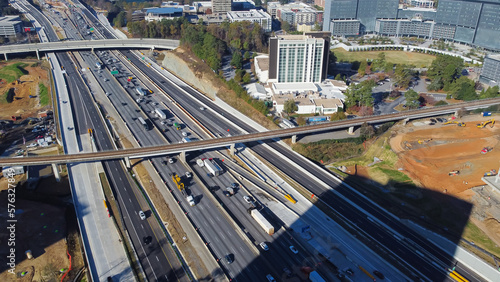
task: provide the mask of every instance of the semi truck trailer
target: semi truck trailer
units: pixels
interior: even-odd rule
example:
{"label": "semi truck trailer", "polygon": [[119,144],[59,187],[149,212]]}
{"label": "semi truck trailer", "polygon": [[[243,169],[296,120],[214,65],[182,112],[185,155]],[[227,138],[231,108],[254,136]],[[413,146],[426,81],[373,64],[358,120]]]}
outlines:
{"label": "semi truck trailer", "polygon": [[267,220],[258,210],[254,209],[251,210],[251,215],[254,219],[269,235],[273,235],[274,233],[274,227]]}

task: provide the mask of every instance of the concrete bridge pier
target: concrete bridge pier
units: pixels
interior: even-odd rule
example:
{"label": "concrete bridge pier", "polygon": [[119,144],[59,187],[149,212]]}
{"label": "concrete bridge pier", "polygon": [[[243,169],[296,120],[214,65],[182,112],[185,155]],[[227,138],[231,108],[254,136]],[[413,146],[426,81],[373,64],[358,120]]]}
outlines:
{"label": "concrete bridge pier", "polygon": [[36,51],[37,59],[40,60],[39,51],[37,48]]}
{"label": "concrete bridge pier", "polygon": [[151,51],[154,51],[155,47],[154,45],[152,46],[151,47]]}
{"label": "concrete bridge pier", "polygon": [[5,61],[8,61],[7,53],[4,53]]}
{"label": "concrete bridge pier", "polygon": [[60,182],[61,178],[57,164],[53,163],[52,165],[52,169],[56,180],[58,182]]}
{"label": "concrete bridge pier", "polygon": [[230,147],[230,154],[233,158],[235,155],[235,144],[231,144]]}
{"label": "concrete bridge pier", "polygon": [[349,127],[347,133],[350,135],[354,135],[354,126],[350,126],[352,127]]}
{"label": "concrete bridge pier", "polygon": [[292,144],[296,144],[297,140],[297,135],[293,135],[292,138]]}
{"label": "concrete bridge pier", "polygon": [[411,119],[407,118],[403,120],[403,125],[406,125],[409,121]]}
{"label": "concrete bridge pier", "polygon": [[125,159],[125,162],[126,168],[129,169],[131,168],[131,163],[129,157],[125,157],[124,161]]}
{"label": "concrete bridge pier", "polygon": [[179,160],[183,162],[186,162],[186,153],[187,152],[183,151],[179,154]]}

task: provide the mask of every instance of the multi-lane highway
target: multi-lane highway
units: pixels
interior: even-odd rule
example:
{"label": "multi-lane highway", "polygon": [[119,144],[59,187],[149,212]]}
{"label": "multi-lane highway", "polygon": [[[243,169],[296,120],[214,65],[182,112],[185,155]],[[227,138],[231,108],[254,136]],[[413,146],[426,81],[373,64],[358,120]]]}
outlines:
{"label": "multi-lane highway", "polygon": [[[393,216],[375,206],[361,195],[345,186],[327,172],[309,162],[278,143],[273,142],[259,143],[247,143],[254,151],[286,173],[293,179],[326,202],[339,214],[360,227],[360,231],[370,237],[386,250],[407,263],[417,277],[422,275],[434,281],[445,280],[446,276],[444,269],[455,264],[453,258],[438,251],[436,247],[399,223]],[[211,111],[201,111],[199,101],[207,101],[206,98],[186,85],[177,86],[170,80],[144,65],[142,61],[128,51],[122,52],[145,74],[157,83],[158,87],[164,91],[214,134],[226,135],[228,128],[233,136],[256,131],[249,126],[228,113],[223,109],[211,104]],[[99,116],[90,97],[89,93],[78,93],[79,89],[85,89],[69,58],[59,54],[58,56],[67,71],[72,94],[71,106],[76,113],[79,133],[84,134],[88,128],[94,128],[98,136],[97,143],[102,150],[113,150],[101,121],[88,118]],[[179,132],[164,136],[157,134],[139,134],[144,131],[137,122],[136,116],[146,114],[137,107],[130,91],[116,95],[113,78],[106,72],[102,73],[102,81],[97,71],[98,80],[106,91],[110,91],[110,99],[140,141],[142,145],[157,145],[165,142],[165,138],[172,142],[180,140]],[[243,269],[250,262],[243,260],[252,258],[249,250],[241,249],[242,254],[248,252],[239,265],[226,266],[232,276],[243,280],[261,277],[256,275],[251,269]],[[199,220],[198,226],[211,220],[213,215],[204,218],[203,210],[211,209],[210,205],[204,206],[207,201],[202,201],[192,208],[193,218]],[[128,179],[118,161],[105,162],[109,174]],[[164,177],[175,171],[182,171],[182,165],[163,166],[160,159],[153,161]],[[237,213],[236,218],[244,219],[242,204],[232,199],[222,199],[225,204],[231,206],[230,210]],[[230,179],[205,180],[205,185],[224,187]],[[467,277],[480,280],[472,271],[459,265],[460,273],[468,273]],[[269,273],[258,257],[256,264],[263,273]],[[202,195],[205,191],[193,182],[193,191]],[[215,229],[206,233],[215,238],[222,238]],[[214,243],[214,250],[223,250],[227,242],[221,242],[219,246]],[[267,238],[255,230],[253,236],[263,240]],[[124,207],[133,210],[140,208],[123,202]],[[125,187],[129,184],[123,183],[114,183],[115,187]],[[231,243],[232,247],[243,246],[239,241]],[[102,30],[106,37],[111,37],[106,30]],[[238,142],[237,138],[230,137],[231,142]],[[223,230],[232,229],[227,223]],[[283,250],[275,254],[280,258]],[[89,55],[88,60],[92,63],[93,58]],[[219,257],[226,253],[218,251]],[[144,104],[143,109],[152,108]],[[149,278],[154,267],[150,267]],[[87,17],[92,15],[84,10]],[[199,214],[195,214],[195,210],[200,210]],[[121,195],[124,191],[116,191]],[[421,114],[428,114],[424,110]],[[197,173],[201,175],[201,169]],[[117,165],[112,167],[113,162]],[[180,194],[176,196],[182,198]]]}
{"label": "multi-lane highway", "polygon": [[[125,226],[128,232],[144,272],[148,280],[163,281],[186,281],[190,280],[176,254],[165,236],[163,228],[159,226],[157,221],[152,218],[141,220],[137,213],[144,209],[139,203],[140,193],[137,193],[136,185],[119,161],[108,161],[103,163],[108,177],[119,204]],[[108,135],[102,120],[93,100],[85,84],[67,53],[58,53],[57,58],[66,71],[66,81],[70,91],[70,101],[62,104],[72,108],[76,121],[75,130],[81,135],[86,134],[89,127],[95,131],[95,141],[98,149],[105,150],[114,150],[113,145]],[[40,12],[27,3],[23,3],[26,8],[43,26],[50,27],[51,25]],[[57,34],[50,28],[46,28],[47,37],[52,41],[58,41]],[[144,240],[145,236],[152,239]]]}

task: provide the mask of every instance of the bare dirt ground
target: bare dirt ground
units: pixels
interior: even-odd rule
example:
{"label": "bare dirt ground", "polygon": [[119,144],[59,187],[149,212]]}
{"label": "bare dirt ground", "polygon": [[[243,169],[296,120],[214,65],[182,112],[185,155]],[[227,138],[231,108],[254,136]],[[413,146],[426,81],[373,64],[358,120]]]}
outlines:
{"label": "bare dirt ground", "polygon": [[[6,93],[11,88],[15,88],[15,100],[11,103],[0,103],[0,119],[9,119],[13,115],[21,115],[23,119],[30,116],[36,116],[38,111],[42,110],[38,98],[30,99],[28,95],[36,95],[35,92],[40,82],[44,83],[49,89],[50,94],[50,89],[48,72],[40,67],[41,66],[35,67],[28,66],[24,68],[30,73],[19,78],[20,83],[15,82],[7,83],[2,80],[0,83],[0,94]],[[38,61],[34,60],[21,60],[30,65]],[[14,63],[16,62],[0,63],[0,68]]]}
{"label": "bare dirt ground", "polygon": [[[51,184],[50,194],[41,192],[26,191],[20,187],[16,188],[16,198],[15,205],[17,222],[15,236],[16,261],[15,276],[7,272],[6,257],[1,257],[0,281],[53,281],[60,280],[62,276],[61,269],[67,270],[69,266],[66,239],[69,232],[65,213],[66,207],[60,204],[60,197],[69,193],[68,182],[64,181],[57,183],[49,178],[47,181],[43,181],[39,184],[44,187]],[[83,258],[80,252],[78,238],[75,237],[76,244],[72,244],[72,249],[69,250],[73,258],[73,267],[79,268],[83,267]],[[0,196],[0,203],[1,207],[7,207],[7,183],[6,178],[0,178],[1,191]],[[0,235],[0,252],[6,254],[8,233],[3,231]],[[33,259],[27,260],[25,253],[28,249],[32,251]],[[5,223],[6,215],[6,209],[0,215]],[[28,272],[24,277],[20,277],[21,272]],[[49,203],[55,199],[58,204]],[[22,177],[16,176],[17,181]]]}

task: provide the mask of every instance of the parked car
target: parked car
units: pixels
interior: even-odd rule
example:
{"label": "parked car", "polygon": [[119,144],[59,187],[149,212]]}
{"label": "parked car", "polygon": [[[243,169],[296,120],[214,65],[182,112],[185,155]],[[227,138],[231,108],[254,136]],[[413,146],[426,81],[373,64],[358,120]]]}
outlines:
{"label": "parked car", "polygon": [[293,246],[291,246],[289,247],[291,251],[295,254],[298,254],[298,250]]}
{"label": "parked car", "polygon": [[27,148],[32,148],[38,146],[38,144],[36,143],[32,143],[28,145]]}

